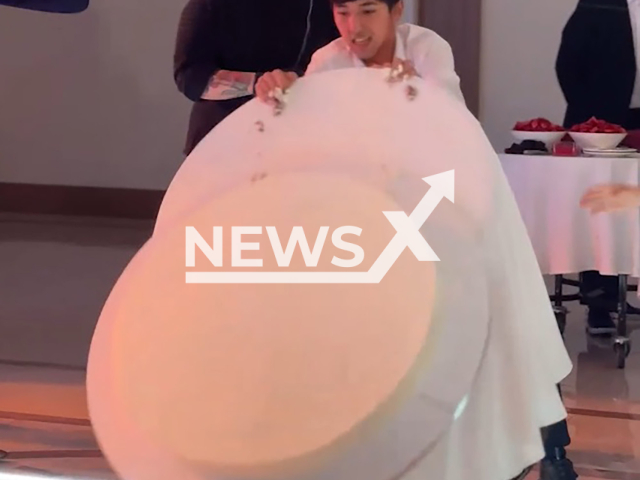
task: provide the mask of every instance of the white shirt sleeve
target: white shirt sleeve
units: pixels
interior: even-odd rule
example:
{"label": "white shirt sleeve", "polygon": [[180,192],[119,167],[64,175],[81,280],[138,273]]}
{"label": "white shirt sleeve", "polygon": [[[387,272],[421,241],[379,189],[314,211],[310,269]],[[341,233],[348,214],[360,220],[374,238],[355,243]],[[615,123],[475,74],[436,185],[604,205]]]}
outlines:
{"label": "white shirt sleeve", "polygon": [[336,69],[334,58],[336,55],[335,49],[333,44],[330,44],[316,51],[312,56],[309,64],[305,72],[305,75]]}
{"label": "white shirt sleeve", "polygon": [[448,42],[433,32],[428,35],[424,34],[414,39],[409,47],[409,58],[413,59],[414,65],[419,75],[425,79],[432,79],[442,86],[456,98],[465,103],[464,97],[460,87],[460,79],[455,69],[455,64],[453,52]]}

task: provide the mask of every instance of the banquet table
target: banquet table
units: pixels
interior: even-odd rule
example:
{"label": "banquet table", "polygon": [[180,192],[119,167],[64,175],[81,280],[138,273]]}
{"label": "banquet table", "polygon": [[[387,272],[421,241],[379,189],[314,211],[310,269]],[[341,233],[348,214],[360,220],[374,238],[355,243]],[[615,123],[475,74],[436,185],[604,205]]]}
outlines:
{"label": "banquet table", "polygon": [[[557,315],[566,315],[562,302],[562,285],[567,283],[562,276],[595,269],[604,275],[618,275],[625,294],[627,290],[627,277],[640,277],[640,215],[636,209],[622,212],[594,215],[579,206],[580,198],[588,188],[597,184],[612,183],[639,184],[640,157],[569,157],[545,155],[528,155],[500,154],[500,162],[513,192],[543,274],[556,276],[556,290],[554,299]],[[618,316],[618,336],[613,344],[620,346],[628,356],[629,342],[626,331],[626,296],[621,295]],[[619,367],[624,368],[624,360],[619,358]]]}

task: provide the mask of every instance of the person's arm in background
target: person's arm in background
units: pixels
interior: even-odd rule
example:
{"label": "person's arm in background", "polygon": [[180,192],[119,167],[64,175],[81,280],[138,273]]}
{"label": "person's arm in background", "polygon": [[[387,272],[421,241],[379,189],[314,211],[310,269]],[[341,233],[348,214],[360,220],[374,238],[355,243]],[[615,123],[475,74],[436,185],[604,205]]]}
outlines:
{"label": "person's arm in background", "polygon": [[592,15],[597,14],[592,7],[584,6],[579,4],[563,29],[562,36],[556,63],[556,74],[565,99],[570,104],[575,104],[583,100],[584,96],[582,95],[589,71],[589,48],[592,33],[590,27]]}
{"label": "person's arm in background", "polygon": [[606,184],[593,186],[585,192],[580,201],[581,208],[592,211],[590,213],[607,213],[632,209],[640,207],[640,187],[632,185],[616,184]]}
{"label": "person's arm in background", "polygon": [[201,99],[210,100],[224,100],[246,96],[253,95],[257,72],[238,72],[221,69],[219,64],[220,50],[225,47],[219,39],[218,28],[225,28],[219,23],[216,9],[218,0],[189,0],[182,12],[179,25],[174,56],[174,78],[178,88],[186,97],[195,102]]}
{"label": "person's arm in background", "polygon": [[0,6],[6,6],[31,10],[52,13],[78,13],[87,9],[89,4],[89,0],[0,0]]}

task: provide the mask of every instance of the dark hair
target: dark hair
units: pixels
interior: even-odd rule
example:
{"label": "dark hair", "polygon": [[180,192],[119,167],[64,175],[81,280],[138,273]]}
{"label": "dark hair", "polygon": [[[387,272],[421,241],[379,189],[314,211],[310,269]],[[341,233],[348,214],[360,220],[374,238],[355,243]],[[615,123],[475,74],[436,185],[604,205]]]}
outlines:
{"label": "dark hair", "polygon": [[[390,11],[396,4],[397,4],[402,0],[373,0],[383,3],[387,5]],[[357,0],[330,0],[331,4],[334,5],[343,5]]]}

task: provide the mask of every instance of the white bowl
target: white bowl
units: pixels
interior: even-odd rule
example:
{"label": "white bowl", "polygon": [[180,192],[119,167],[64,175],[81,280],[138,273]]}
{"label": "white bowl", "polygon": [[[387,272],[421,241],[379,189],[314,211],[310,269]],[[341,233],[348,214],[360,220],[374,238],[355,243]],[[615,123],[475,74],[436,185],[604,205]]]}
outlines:
{"label": "white bowl", "polygon": [[528,131],[512,130],[512,134],[515,139],[520,143],[526,140],[531,140],[543,142],[549,150],[565,136],[566,132],[562,131],[556,132],[546,132]]}
{"label": "white bowl", "polygon": [[619,146],[621,142],[625,139],[628,133],[593,133],[569,132],[576,144],[582,149],[613,149]]}

